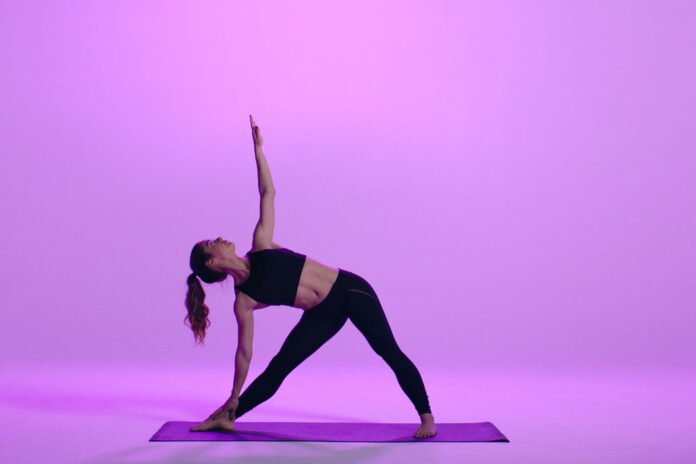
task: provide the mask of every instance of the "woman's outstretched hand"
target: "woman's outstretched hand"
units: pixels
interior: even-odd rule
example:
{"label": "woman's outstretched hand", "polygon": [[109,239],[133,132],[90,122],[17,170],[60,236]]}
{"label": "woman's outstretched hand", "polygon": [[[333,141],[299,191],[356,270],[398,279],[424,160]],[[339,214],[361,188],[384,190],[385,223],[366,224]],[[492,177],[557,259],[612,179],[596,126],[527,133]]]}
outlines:
{"label": "woman's outstretched hand", "polygon": [[252,130],[252,135],[255,147],[262,147],[263,141],[263,140],[260,129],[254,120],[253,116],[251,114],[250,116],[250,122]]}

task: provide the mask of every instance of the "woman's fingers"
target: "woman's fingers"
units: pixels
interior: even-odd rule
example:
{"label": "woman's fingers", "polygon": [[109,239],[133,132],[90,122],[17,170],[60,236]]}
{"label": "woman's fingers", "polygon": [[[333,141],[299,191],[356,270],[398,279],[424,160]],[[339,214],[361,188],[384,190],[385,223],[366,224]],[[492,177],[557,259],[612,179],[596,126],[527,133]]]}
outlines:
{"label": "woman's fingers", "polygon": [[263,143],[263,137],[262,137],[260,129],[254,120],[252,115],[250,115],[250,120],[252,131],[252,137],[256,146],[261,146]]}
{"label": "woman's fingers", "polygon": [[190,431],[205,431],[217,428],[219,428],[230,431],[234,429],[234,422],[224,417],[213,420],[209,419],[197,425],[190,428]]}

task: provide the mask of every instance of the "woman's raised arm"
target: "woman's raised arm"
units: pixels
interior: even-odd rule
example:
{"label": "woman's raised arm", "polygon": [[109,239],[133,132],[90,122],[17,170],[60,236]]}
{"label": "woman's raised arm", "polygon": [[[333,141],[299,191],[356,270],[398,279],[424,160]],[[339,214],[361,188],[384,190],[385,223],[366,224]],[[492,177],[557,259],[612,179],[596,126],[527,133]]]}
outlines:
{"label": "woman's raised arm", "polygon": [[263,141],[260,129],[256,123],[252,115],[250,115],[250,121],[253,141],[258,173],[258,181],[259,193],[262,195],[269,192],[275,193],[275,189],[268,164],[262,149]]}

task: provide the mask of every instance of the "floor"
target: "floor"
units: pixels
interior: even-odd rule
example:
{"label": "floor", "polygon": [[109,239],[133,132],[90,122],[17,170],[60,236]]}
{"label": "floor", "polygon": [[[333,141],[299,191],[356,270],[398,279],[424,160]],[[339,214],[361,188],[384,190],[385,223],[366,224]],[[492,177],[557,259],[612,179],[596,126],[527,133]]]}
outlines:
{"label": "floor", "polygon": [[[364,443],[292,442],[148,442],[152,434],[167,420],[202,420],[226,400],[234,373],[222,368],[140,368],[129,366],[104,368],[4,366],[0,380],[0,424],[3,440],[0,462],[17,464],[42,462],[98,464],[121,463],[341,463],[444,462],[495,463],[695,463],[696,454],[696,372],[663,369],[627,370],[558,370],[464,369],[453,373],[422,369],[434,415],[438,422],[470,422],[491,421],[510,439],[510,443]],[[418,417],[389,370],[366,371],[337,368],[329,371],[294,371],[276,395],[239,420],[255,421],[345,421],[412,422],[416,430]],[[358,381],[370,377],[369,385]]]}

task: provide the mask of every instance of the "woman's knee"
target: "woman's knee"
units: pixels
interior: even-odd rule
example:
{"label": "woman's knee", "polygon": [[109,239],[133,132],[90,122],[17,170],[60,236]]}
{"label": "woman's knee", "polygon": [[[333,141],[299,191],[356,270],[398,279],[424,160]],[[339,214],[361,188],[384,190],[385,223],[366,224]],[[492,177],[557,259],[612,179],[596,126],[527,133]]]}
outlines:
{"label": "woman's knee", "polygon": [[296,355],[285,353],[278,353],[272,358],[264,372],[267,375],[278,378],[283,378],[289,374],[299,363]]}
{"label": "woman's knee", "polygon": [[374,351],[388,363],[398,363],[403,361],[406,357],[406,356],[397,344],[388,344],[384,343],[373,346]]}

